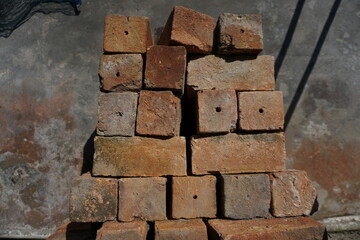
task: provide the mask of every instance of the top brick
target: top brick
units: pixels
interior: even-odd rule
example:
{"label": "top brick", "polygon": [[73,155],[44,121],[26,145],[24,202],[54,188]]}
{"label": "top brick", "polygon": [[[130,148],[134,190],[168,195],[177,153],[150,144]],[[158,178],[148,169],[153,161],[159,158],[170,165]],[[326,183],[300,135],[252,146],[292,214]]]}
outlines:
{"label": "top brick", "polygon": [[217,50],[218,54],[259,54],[263,49],[262,19],[260,15],[240,15],[228,13],[224,13],[219,16],[218,23],[218,43]]}
{"label": "top brick", "polygon": [[104,52],[117,53],[145,53],[147,48],[153,44],[149,20],[147,17],[135,16],[110,15],[105,17],[104,47]]}
{"label": "top brick", "polygon": [[180,6],[176,6],[171,14],[168,19],[164,29],[162,33],[158,42],[159,45],[180,45],[185,46],[188,53],[203,54],[208,54],[212,51],[213,41],[213,33],[216,26],[215,21],[212,17],[185,7]]}

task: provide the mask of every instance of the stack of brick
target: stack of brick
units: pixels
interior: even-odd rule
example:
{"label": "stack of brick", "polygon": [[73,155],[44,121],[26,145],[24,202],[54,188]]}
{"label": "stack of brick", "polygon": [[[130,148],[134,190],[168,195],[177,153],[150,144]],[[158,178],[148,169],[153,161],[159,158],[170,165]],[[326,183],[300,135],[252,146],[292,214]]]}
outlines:
{"label": "stack of brick", "polygon": [[313,212],[317,193],[304,171],[286,170],[283,125],[283,105],[281,92],[275,91],[274,68],[274,58],[266,55],[257,56],[263,49],[261,16],[255,15],[220,14],[217,25],[212,17],[184,7],[175,7],[168,20],[157,45],[153,45],[148,18],[143,17],[107,16],[105,22],[104,53],[101,58],[99,71],[102,92],[99,98],[99,112],[92,175],[84,174],[73,182],[70,199],[70,219],[74,222],[104,222],[102,228],[98,230],[97,239],[200,239],[322,239],[326,237],[325,227],[306,216]]}

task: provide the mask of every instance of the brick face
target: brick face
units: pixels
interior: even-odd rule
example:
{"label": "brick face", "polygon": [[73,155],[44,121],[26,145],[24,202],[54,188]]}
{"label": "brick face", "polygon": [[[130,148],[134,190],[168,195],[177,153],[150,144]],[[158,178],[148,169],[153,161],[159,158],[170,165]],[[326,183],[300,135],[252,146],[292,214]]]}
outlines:
{"label": "brick face", "polygon": [[142,86],[142,82],[143,60],[141,54],[115,54],[113,55],[102,55],[100,59],[99,70],[100,81],[101,89],[105,91],[124,91],[129,90],[131,91],[140,90]]}
{"label": "brick face", "polygon": [[104,51],[112,53],[145,53],[147,48],[153,44],[149,20],[147,17],[135,16],[109,15],[105,17],[104,45]]}
{"label": "brick face", "polygon": [[102,222],[110,220],[114,220],[116,218],[117,208],[118,181],[116,179],[92,178],[88,173],[76,179],[72,182],[70,198],[70,220],[73,222]]}
{"label": "brick face", "polygon": [[209,137],[193,136],[191,140],[192,162],[192,173],[196,175],[208,174],[213,172],[226,173],[266,172],[285,170],[285,154],[284,133],[246,134],[235,134],[231,133],[229,134]]}
{"label": "brick face", "polygon": [[147,223],[144,221],[137,221],[133,222],[121,222],[123,223],[115,222],[107,222],[103,223],[102,227],[97,231],[96,240],[114,240],[112,239],[121,240],[128,240],[132,239],[141,240],[146,240],[147,234],[149,228]]}
{"label": "brick face", "polygon": [[242,130],[283,130],[284,120],[283,101],[282,92],[278,91],[259,91],[257,92],[239,92],[238,95],[239,122],[238,127]]}
{"label": "brick face", "polygon": [[191,176],[185,177],[172,177],[172,218],[184,218],[215,217],[216,213],[216,177],[212,176],[203,176],[199,177]]}
{"label": "brick face", "polygon": [[224,217],[234,219],[246,219],[260,217],[270,217],[270,202],[271,200],[270,183],[268,175],[264,174],[243,174],[241,175],[224,175],[221,177],[222,187],[222,210]]}
{"label": "brick face", "polygon": [[258,56],[256,58],[252,58],[243,56],[221,56],[207,55],[209,56],[191,58],[187,67],[187,87],[195,91],[209,89],[232,89],[245,91],[246,90],[274,90],[275,85],[274,72],[274,57],[266,55]]}
{"label": "brick face", "polygon": [[93,176],[158,176],[171,175],[182,176],[186,175],[186,158],[185,137],[175,137],[168,139],[159,139],[140,137],[95,137],[94,143],[95,151],[93,167]]}
{"label": "brick face", "polygon": [[227,133],[236,129],[237,117],[237,99],[236,94],[234,90],[203,90],[197,92],[197,133],[212,133],[223,132]]}
{"label": "brick face", "polygon": [[185,46],[188,53],[204,54],[208,54],[212,51],[213,39],[213,33],[216,26],[214,18],[210,16],[198,12],[191,9],[180,6],[176,6],[170,16],[160,37],[158,44],[161,45],[180,45]]}
{"label": "brick face", "polygon": [[118,219],[121,221],[125,221],[142,220],[146,221],[163,220],[167,219],[166,216],[166,178],[157,177],[155,178],[125,178],[119,180],[119,204]]}
{"label": "brick face", "polygon": [[155,240],[168,240],[172,239],[181,240],[197,240],[208,239],[207,233],[207,229],[205,223],[200,219],[194,219],[192,220],[179,220],[163,221],[159,221],[155,222]]}
{"label": "brick face", "polygon": [[178,92],[182,94],[184,91],[185,78],[186,64],[186,51],[185,47],[181,46],[165,46],[157,45],[148,48],[146,58],[145,78],[144,83],[146,89],[164,89],[173,90]]}
{"label": "brick face", "polygon": [[277,217],[294,216],[309,215],[311,212],[315,203],[317,195],[316,190],[307,176],[306,171],[294,170],[286,170],[286,171],[270,174],[271,183],[272,199],[271,211],[273,216]]}
{"label": "brick face", "polygon": [[224,13],[219,16],[218,25],[218,43],[219,41],[217,52],[220,54],[259,54],[263,49],[263,45],[262,22],[261,15],[254,15],[242,14],[240,15],[228,13]]}
{"label": "brick face", "polygon": [[174,95],[171,91],[141,91],[140,93],[138,110],[137,119],[136,132],[138,135],[157,136],[176,136],[180,135],[181,111],[181,102],[179,98]]}
{"label": "brick face", "polygon": [[135,132],[135,125],[137,108],[138,94],[131,92],[122,92],[118,93],[104,93],[100,94],[99,99],[98,115],[97,134],[99,135],[114,136],[112,135],[127,136],[134,136]]}
{"label": "brick face", "polygon": [[209,239],[215,239],[248,240],[255,240],[253,239],[261,240],[304,240],[325,240],[327,235],[323,225],[310,218],[301,217],[299,218],[289,218],[267,219],[239,220],[232,220],[216,219],[208,221],[210,228],[211,235]]}

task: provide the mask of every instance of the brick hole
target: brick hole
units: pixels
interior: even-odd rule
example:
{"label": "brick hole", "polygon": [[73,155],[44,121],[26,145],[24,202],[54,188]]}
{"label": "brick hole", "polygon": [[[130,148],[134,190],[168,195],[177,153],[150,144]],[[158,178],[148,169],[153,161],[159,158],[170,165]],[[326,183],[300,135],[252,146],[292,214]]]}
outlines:
{"label": "brick hole", "polygon": [[121,116],[119,117],[123,116],[123,113],[122,112],[117,112],[116,115]]}
{"label": "brick hole", "polygon": [[130,33],[128,31],[124,31],[125,35],[128,35]]}
{"label": "brick hole", "polygon": [[221,107],[217,107],[215,108],[216,112],[221,112],[222,111]]}
{"label": "brick hole", "polygon": [[195,195],[194,194],[193,199],[197,199],[198,197],[199,196]]}
{"label": "brick hole", "polygon": [[264,109],[262,108],[260,108],[259,111],[259,113],[264,113]]}
{"label": "brick hole", "polygon": [[246,31],[243,29],[241,29],[240,32],[243,33]]}
{"label": "brick hole", "polygon": [[118,78],[120,76],[120,72],[117,72],[116,75]]}

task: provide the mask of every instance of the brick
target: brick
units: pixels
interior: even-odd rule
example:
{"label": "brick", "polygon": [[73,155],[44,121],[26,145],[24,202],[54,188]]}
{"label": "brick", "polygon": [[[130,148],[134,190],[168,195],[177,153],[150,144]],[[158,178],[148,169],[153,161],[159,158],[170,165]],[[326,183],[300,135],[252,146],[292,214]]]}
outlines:
{"label": "brick", "polygon": [[105,17],[104,45],[104,52],[119,53],[145,53],[147,48],[153,44],[149,20],[147,17],[135,16],[110,15]]}
{"label": "brick", "polygon": [[273,216],[277,217],[294,216],[309,215],[311,212],[316,201],[317,193],[316,195],[316,190],[307,176],[306,171],[294,170],[289,170],[281,172],[270,174],[271,186],[272,197],[271,210]]}
{"label": "brick", "polygon": [[192,220],[179,220],[159,221],[155,222],[155,240],[167,240],[171,239],[182,240],[193,240],[208,239],[207,230],[205,223],[200,219],[194,219]]}
{"label": "brick", "polygon": [[238,125],[239,130],[283,130],[284,120],[283,101],[282,92],[278,91],[259,91],[257,92],[239,92],[238,95],[239,120]]}
{"label": "brick", "polygon": [[184,91],[185,78],[186,64],[186,51],[185,47],[181,46],[166,46],[157,45],[148,48],[146,58],[145,78],[144,83],[146,89],[164,89],[173,90],[178,92],[182,94]]}
{"label": "brick", "polygon": [[242,56],[220,56],[209,55],[202,57],[193,58],[189,62],[187,68],[187,87],[195,91],[210,89],[232,89],[241,91],[248,90],[274,90],[275,85],[274,72],[274,57],[266,55],[257,56],[257,58],[253,58]]}
{"label": "brick", "polygon": [[114,136],[112,135],[129,136],[134,136],[135,132],[135,125],[137,108],[138,94],[133,92],[121,92],[117,93],[104,93],[100,94],[99,99],[98,115],[97,134],[99,135]]}
{"label": "brick", "polygon": [[147,221],[162,220],[168,219],[166,217],[166,178],[158,177],[153,178],[124,178],[119,180],[119,201],[118,220],[123,221],[143,220]]}
{"label": "brick", "polygon": [[159,45],[180,45],[185,46],[188,53],[208,54],[212,51],[213,39],[213,33],[216,26],[215,21],[212,17],[185,7],[180,6],[176,6],[169,17],[162,33],[158,42]]}
{"label": "brick", "polygon": [[70,199],[70,220],[73,222],[102,222],[110,220],[114,220],[116,218],[117,210],[118,183],[116,179],[92,178],[88,173],[72,181]]}
{"label": "brick", "polygon": [[143,137],[95,137],[94,142],[95,152],[93,166],[93,176],[162,176],[169,175],[182,176],[186,175],[186,145],[184,137],[175,137],[168,139],[158,139]]}
{"label": "brick", "polygon": [[132,90],[130,91],[140,90],[142,86],[142,82],[143,60],[141,54],[115,54],[113,55],[102,55],[100,59],[99,70],[100,81],[101,89],[105,91],[121,91]]}
{"label": "brick", "polygon": [[197,132],[201,134],[202,133],[219,133],[223,132],[225,133],[236,130],[237,118],[237,98],[235,90],[202,90],[197,92]]}
{"label": "brick", "polygon": [[172,177],[172,218],[197,218],[202,217],[215,218],[217,210],[216,203],[216,176],[189,176],[185,177]]}
{"label": "brick", "polygon": [[95,238],[92,229],[92,224],[90,223],[75,223],[67,222],[58,228],[55,233],[54,233],[46,239],[49,240],[84,240],[93,239]]}
{"label": "brick", "polygon": [[192,162],[192,174],[199,175],[211,173],[235,173],[258,172],[268,172],[284,170],[285,168],[285,154],[284,133],[246,134],[231,134],[209,137],[193,136],[191,140]]}
{"label": "brick", "polygon": [[121,240],[127,240],[131,239],[142,240],[146,240],[147,233],[149,229],[148,225],[146,222],[142,221],[136,221],[134,222],[105,222],[102,226],[97,232],[96,240],[114,240],[112,239]]}
{"label": "brick", "polygon": [[263,49],[262,19],[260,15],[256,15],[242,14],[240,15],[228,13],[224,13],[219,16],[218,23],[218,45],[217,50],[218,54],[259,54]]}
{"label": "brick", "polygon": [[300,217],[298,218],[258,219],[250,220],[234,220],[214,219],[208,221],[210,228],[210,235],[209,239],[236,240],[279,240],[323,240],[327,239],[327,235],[325,227],[320,223],[310,218]]}
{"label": "brick", "polygon": [[221,206],[223,215],[224,217],[234,219],[246,219],[260,217],[271,217],[270,212],[270,203],[271,199],[270,182],[268,175],[264,174],[243,174],[241,175],[225,175],[221,176],[222,194]]}
{"label": "brick", "polygon": [[138,135],[157,136],[176,136],[180,135],[181,111],[181,102],[179,98],[174,95],[171,91],[140,91],[139,101],[137,119],[136,132]]}

